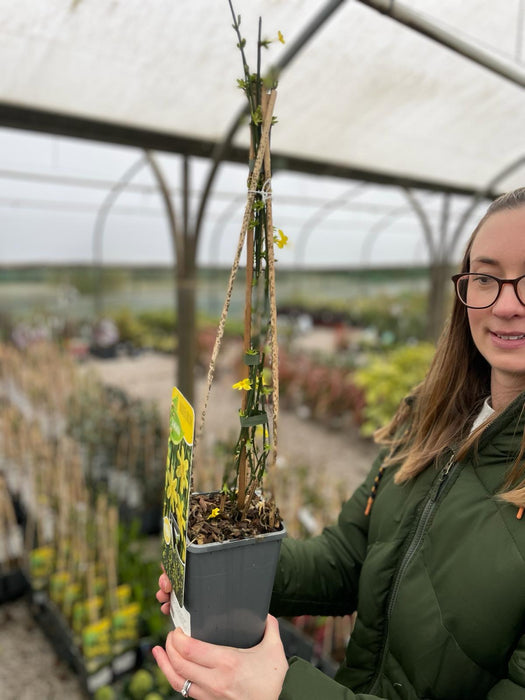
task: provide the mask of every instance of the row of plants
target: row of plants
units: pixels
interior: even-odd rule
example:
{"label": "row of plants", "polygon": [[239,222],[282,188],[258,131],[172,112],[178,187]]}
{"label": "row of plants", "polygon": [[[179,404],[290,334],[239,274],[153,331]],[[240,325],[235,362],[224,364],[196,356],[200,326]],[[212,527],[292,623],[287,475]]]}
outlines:
{"label": "row of plants", "polygon": [[348,360],[304,352],[296,353],[280,350],[280,389],[282,406],[329,428],[348,430],[357,427],[361,435],[366,438],[371,437],[376,429],[386,424],[393,415],[401,400],[424,378],[435,349],[431,343],[421,342],[381,351],[368,353],[360,358],[360,366],[355,367],[355,357]]}
{"label": "row of plants", "polygon": [[159,531],[162,506],[162,484],[165,466],[165,456],[167,433],[165,424],[155,403],[132,398],[123,390],[113,386],[100,383],[91,372],[86,372],[77,379],[77,390],[70,395],[67,405],[65,430],[82,446],[85,457],[86,478],[90,487],[95,488],[102,482],[118,501],[121,516],[127,521],[139,518],[144,533],[153,534]]}
{"label": "row of plants", "polygon": [[323,301],[313,298],[302,298],[279,304],[279,313],[284,316],[297,317],[303,314],[310,316],[314,325],[332,327],[343,324],[353,328],[371,329],[380,343],[382,338],[388,338],[390,343],[403,343],[409,341],[425,339],[425,328],[427,297],[426,293],[415,291],[403,291],[398,293],[375,293],[369,296],[363,295],[350,301],[347,299]]}
{"label": "row of plants", "polygon": [[20,559],[20,567],[28,583],[32,613],[52,642],[60,657],[75,670],[88,694],[134,670],[152,645],[162,640],[167,630],[154,599],[155,581],[158,574],[158,561],[147,561],[140,553],[140,541],[137,532],[130,534],[130,528],[119,526],[118,506],[104,490],[90,491],[85,483],[80,450],[68,437],[48,439],[35,422],[28,422],[23,414],[13,407],[2,414],[3,443],[2,462],[9,468],[10,492],[20,505],[22,512],[24,550]]}
{"label": "row of plants", "polygon": [[[0,591],[6,599],[25,590],[12,591],[12,576],[15,572],[30,589],[31,610],[59,653],[77,671],[88,695],[118,679],[122,687],[128,687],[128,674],[144,662],[152,645],[163,640],[167,631],[167,620],[159,612],[155,597],[159,568],[159,547],[148,553],[140,522],[136,520],[121,522],[121,502],[109,489],[109,479],[94,478],[89,449],[68,433],[66,416],[86,378],[67,354],[45,344],[22,354],[13,348],[0,345],[0,506],[0,528],[9,547],[0,548]],[[104,421],[83,416],[83,423],[102,431]],[[105,445],[111,453],[111,438],[104,434]],[[158,493],[162,490],[162,476],[156,475]],[[95,389],[93,395],[104,401],[99,389]],[[13,517],[14,505],[19,514],[15,521]],[[11,545],[23,541],[22,549]],[[113,404],[115,416],[120,409]],[[96,385],[92,378],[88,385]]]}

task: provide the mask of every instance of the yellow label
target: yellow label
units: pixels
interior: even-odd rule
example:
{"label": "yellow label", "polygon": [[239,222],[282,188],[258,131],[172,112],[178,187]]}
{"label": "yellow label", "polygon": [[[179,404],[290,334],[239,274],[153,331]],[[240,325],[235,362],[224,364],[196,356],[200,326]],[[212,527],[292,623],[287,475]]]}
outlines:
{"label": "yellow label", "polygon": [[114,642],[133,641],[138,638],[138,620],[140,612],[140,605],[137,603],[132,603],[114,612],[112,619],[112,633]]}
{"label": "yellow label", "polygon": [[102,656],[106,656],[111,654],[111,641],[110,634],[111,624],[109,618],[103,618],[89,625],[84,628],[82,635],[83,653],[86,659],[91,659]]}
{"label": "yellow label", "polygon": [[132,592],[131,588],[129,584],[122,584],[117,587],[117,603],[119,607],[125,606],[131,601],[132,597]]}
{"label": "yellow label", "polygon": [[184,439],[188,445],[193,445],[194,425],[194,412],[192,407],[179,390],[175,386],[172,391],[172,403],[174,399],[178,399],[177,408],[177,414]]}

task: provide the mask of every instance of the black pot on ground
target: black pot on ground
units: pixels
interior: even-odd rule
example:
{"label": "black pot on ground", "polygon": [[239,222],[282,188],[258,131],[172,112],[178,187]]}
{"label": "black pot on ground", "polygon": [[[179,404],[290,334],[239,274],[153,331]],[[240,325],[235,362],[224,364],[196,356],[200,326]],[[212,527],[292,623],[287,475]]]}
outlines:
{"label": "black pot on ground", "polygon": [[21,569],[15,569],[0,576],[0,604],[19,598],[29,591],[29,586],[28,580]]}

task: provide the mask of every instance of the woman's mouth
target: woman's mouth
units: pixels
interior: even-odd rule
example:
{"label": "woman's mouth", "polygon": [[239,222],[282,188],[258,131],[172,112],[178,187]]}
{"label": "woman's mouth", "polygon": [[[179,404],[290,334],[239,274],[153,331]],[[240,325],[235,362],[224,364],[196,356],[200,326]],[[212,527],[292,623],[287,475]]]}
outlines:
{"label": "woman's mouth", "polygon": [[491,331],[491,335],[494,343],[499,346],[511,347],[512,346],[518,346],[522,345],[525,341],[525,333],[509,332],[495,332]]}

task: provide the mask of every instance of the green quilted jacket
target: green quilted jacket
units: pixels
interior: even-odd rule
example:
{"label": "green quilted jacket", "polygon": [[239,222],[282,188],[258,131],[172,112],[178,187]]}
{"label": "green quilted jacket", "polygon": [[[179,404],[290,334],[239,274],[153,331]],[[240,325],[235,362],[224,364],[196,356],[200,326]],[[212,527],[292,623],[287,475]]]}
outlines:
{"label": "green quilted jacket", "polygon": [[518,509],[493,497],[503,483],[505,470],[517,452],[525,420],[523,412],[525,397],[523,393],[482,433],[477,450],[460,463],[450,451],[405,486],[394,484],[395,467],[385,470],[369,517],[363,514],[379,464],[379,457],[365,482],[343,506],[336,526],[326,528],[320,536],[306,541],[284,540],[270,610],[275,615],[345,615],[357,610],[357,619],[344,661],[333,680],[303,660],[292,657],[279,700],[428,700],[525,700],[525,518],[517,519]]}

